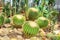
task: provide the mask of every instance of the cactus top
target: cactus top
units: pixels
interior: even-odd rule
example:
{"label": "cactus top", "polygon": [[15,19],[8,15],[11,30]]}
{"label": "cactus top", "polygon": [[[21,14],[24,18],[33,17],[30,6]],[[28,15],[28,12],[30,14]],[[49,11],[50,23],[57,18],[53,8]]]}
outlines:
{"label": "cactus top", "polygon": [[43,17],[41,17],[38,19],[45,20],[47,19]]}
{"label": "cactus top", "polygon": [[15,15],[17,18],[22,19],[23,16],[21,15]]}
{"label": "cactus top", "polygon": [[38,12],[38,9],[34,8],[31,8],[29,9],[35,12]]}
{"label": "cactus top", "polygon": [[38,26],[37,23],[33,22],[34,21],[29,21],[30,26],[33,27],[33,28]]}

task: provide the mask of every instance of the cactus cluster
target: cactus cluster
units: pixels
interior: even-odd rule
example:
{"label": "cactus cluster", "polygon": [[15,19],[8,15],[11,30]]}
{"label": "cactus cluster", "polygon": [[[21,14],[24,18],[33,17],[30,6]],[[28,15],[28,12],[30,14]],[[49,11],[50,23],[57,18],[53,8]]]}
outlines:
{"label": "cactus cluster", "polygon": [[[29,37],[32,37],[31,40],[60,40],[60,35],[57,35],[54,32],[55,29],[57,30],[58,28],[57,26],[59,26],[59,25],[54,25],[57,24],[57,21],[58,19],[57,19],[57,16],[58,16],[58,11],[54,9],[54,7],[53,7],[55,5],[54,3],[56,2],[54,0],[33,0],[32,2],[31,0],[29,1],[29,0],[13,0],[9,2],[7,1],[6,3],[4,2],[4,0],[3,1],[2,5],[3,7],[2,8],[3,10],[2,10],[2,13],[0,13],[0,14],[2,14],[2,15],[0,15],[0,29],[2,27],[4,30],[5,28],[9,28],[9,30],[8,33],[7,33],[9,37],[11,38],[11,40],[17,40],[19,38],[19,36],[17,36],[17,39],[15,39],[15,36],[14,35],[12,35],[13,36],[13,38],[10,37],[10,35],[8,33],[10,33],[10,34],[13,33],[14,34],[15,33],[16,34],[17,33],[17,34],[21,34],[22,33],[22,36],[26,37],[24,39],[27,37],[29,38]],[[33,5],[30,5],[31,7],[30,8],[28,4],[30,4],[30,3]],[[11,30],[13,30],[10,32],[10,28],[12,28]],[[3,32],[4,33],[4,31],[1,31],[0,34],[2,34],[1,32]],[[37,37],[42,39],[37,39]],[[6,27],[6,24],[7,24],[7,27]],[[33,37],[33,36],[36,36],[36,37]],[[26,40],[29,40],[29,39],[26,39]],[[22,30],[19,29],[21,28]],[[10,2],[12,2],[12,4]],[[58,33],[58,31],[56,31]],[[30,2],[30,3],[27,2]],[[21,32],[21,33],[18,33]],[[10,26],[8,27],[8,26]],[[56,27],[54,28],[54,27]],[[12,31],[14,31],[12,32]],[[52,38],[50,39],[50,38]],[[30,1],[31,1],[31,2]],[[33,3],[32,3],[33,2]],[[5,3],[5,4],[4,3]],[[3,13],[3,14],[2,13]],[[4,27],[4,28],[3,28]],[[14,29],[13,28],[14,28]],[[56,29],[57,28],[57,29]],[[20,35],[21,36],[21,35]],[[3,39],[3,38],[2,38]],[[49,38],[49,39],[48,38]],[[20,39],[19,39],[20,40]],[[22,40],[22,39],[21,39]]]}
{"label": "cactus cluster", "polygon": [[[40,16],[41,13],[43,12],[40,13],[38,9],[36,8],[29,8],[27,12],[28,14],[27,13],[28,20],[25,19],[27,19],[26,16],[27,15],[17,14],[12,16],[11,19],[7,18],[5,19],[5,23],[12,23],[13,26],[17,28],[20,27],[22,27],[24,34],[29,35],[36,35],[39,31],[40,28],[43,28],[41,29],[48,27],[49,21],[46,17],[42,16]],[[2,16],[0,16],[0,24],[1,26],[4,22],[4,17]],[[54,14],[53,13],[53,15],[54,15]]]}
{"label": "cactus cluster", "polygon": [[[28,19],[30,20],[27,21],[25,16],[21,15],[22,14],[18,15],[14,15],[12,18],[12,23],[17,27],[22,26],[23,30],[23,32],[27,35],[35,35],[39,32],[39,28],[43,28],[48,26],[48,20],[44,17],[39,17],[39,13],[38,9],[34,8],[29,8],[28,11]],[[35,22],[35,20],[36,20],[36,21]]]}
{"label": "cactus cluster", "polygon": [[28,21],[24,23],[23,26],[24,33],[31,35],[35,35],[39,32],[39,28],[38,24],[32,21]]}
{"label": "cactus cluster", "polygon": [[[37,34],[38,33],[40,28],[43,28],[48,26],[48,21],[45,17],[41,17],[38,9],[34,8],[29,8],[28,11],[28,20],[26,20],[26,16],[21,14],[17,14],[12,16],[13,17],[8,18],[7,16],[5,19],[5,23],[12,23],[12,26],[17,28],[22,27],[24,34],[29,35],[33,35],[33,36]],[[4,17],[2,16],[0,16],[0,24],[1,26],[4,22]],[[10,18],[11,18],[11,19],[10,20]],[[36,21],[35,22],[35,20],[36,20]]]}

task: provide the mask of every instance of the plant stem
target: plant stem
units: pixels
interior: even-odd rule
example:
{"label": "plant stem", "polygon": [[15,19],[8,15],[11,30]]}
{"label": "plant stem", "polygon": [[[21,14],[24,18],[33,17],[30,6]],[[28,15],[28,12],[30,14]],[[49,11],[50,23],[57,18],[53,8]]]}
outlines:
{"label": "plant stem", "polygon": [[26,5],[25,14],[25,15],[28,20],[28,11],[27,13],[28,9],[28,0],[25,0],[25,7]]}
{"label": "plant stem", "polygon": [[16,13],[16,0],[15,1],[15,15]]}

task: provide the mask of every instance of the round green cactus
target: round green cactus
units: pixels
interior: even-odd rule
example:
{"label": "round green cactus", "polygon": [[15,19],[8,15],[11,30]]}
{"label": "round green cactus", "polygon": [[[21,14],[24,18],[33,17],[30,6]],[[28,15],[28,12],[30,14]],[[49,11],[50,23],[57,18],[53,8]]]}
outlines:
{"label": "round green cactus", "polygon": [[22,26],[22,25],[25,21],[25,19],[26,21],[25,16],[21,15],[14,15],[12,19],[13,24],[16,26],[17,25],[18,26]]}
{"label": "round green cactus", "polygon": [[39,10],[35,8],[29,8],[28,12],[28,16],[29,20],[34,20],[38,18],[40,13],[39,14]]}
{"label": "round green cactus", "polygon": [[24,23],[23,28],[24,33],[28,35],[32,35],[32,36],[37,34],[39,32],[39,28],[38,24],[32,21],[28,21]]}
{"label": "round green cactus", "polygon": [[0,26],[3,25],[4,21],[4,16],[1,15],[0,18]]}
{"label": "round green cactus", "polygon": [[52,37],[52,40],[60,40],[60,35],[54,35],[56,36]]}
{"label": "round green cactus", "polygon": [[5,21],[5,23],[10,23],[11,19],[10,21],[10,18],[6,18]]}
{"label": "round green cactus", "polygon": [[49,22],[47,21],[49,20],[44,17],[39,17],[36,21],[40,28],[44,28],[47,27],[47,26]]}
{"label": "round green cactus", "polygon": [[48,33],[45,35],[49,38],[55,37],[54,36],[54,34],[52,33]]}

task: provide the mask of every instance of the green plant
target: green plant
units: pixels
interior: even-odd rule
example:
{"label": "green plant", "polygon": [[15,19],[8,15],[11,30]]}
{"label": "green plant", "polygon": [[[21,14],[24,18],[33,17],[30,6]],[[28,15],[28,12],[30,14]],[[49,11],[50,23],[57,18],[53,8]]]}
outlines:
{"label": "green plant", "polygon": [[36,35],[39,31],[39,27],[38,24],[33,21],[28,21],[24,23],[23,26],[23,30],[25,34],[29,36],[29,35],[32,36]]}
{"label": "green plant", "polygon": [[57,21],[57,17],[59,12],[55,9],[54,8],[55,0],[41,0],[41,4],[35,7],[35,8],[39,9],[40,13],[40,15],[41,13],[43,17],[45,17],[50,20],[50,23],[51,31],[54,30],[54,25],[55,25]]}
{"label": "green plant", "polygon": [[10,23],[11,22],[10,18],[5,18],[5,23]]}
{"label": "green plant", "polygon": [[22,25],[25,21],[26,20],[24,16],[22,15],[14,15],[12,19],[14,25],[21,26],[22,26]]}
{"label": "green plant", "polygon": [[49,0],[49,3],[48,4],[52,6],[56,5],[55,4],[55,0]]}
{"label": "green plant", "polygon": [[3,11],[6,17],[10,17],[11,13],[9,12],[11,11],[10,8],[10,2],[7,2],[6,5],[3,6]]}
{"label": "green plant", "polygon": [[38,18],[39,16],[39,10],[35,8],[29,8],[28,15],[29,20],[34,20]]}
{"label": "green plant", "polygon": [[0,26],[4,24],[4,16],[0,15]]}
{"label": "green plant", "polygon": [[60,35],[54,35],[56,36],[52,37],[52,40],[60,40]]}
{"label": "green plant", "polygon": [[44,28],[48,26],[49,23],[47,18],[43,17],[39,17],[36,21],[36,22],[39,26],[40,28]]}
{"label": "green plant", "polygon": [[52,33],[48,33],[45,35],[49,38],[55,37],[54,36],[54,34]]}
{"label": "green plant", "polygon": [[21,6],[21,0],[12,0],[12,11],[13,15],[18,14],[20,14],[22,4]]}

